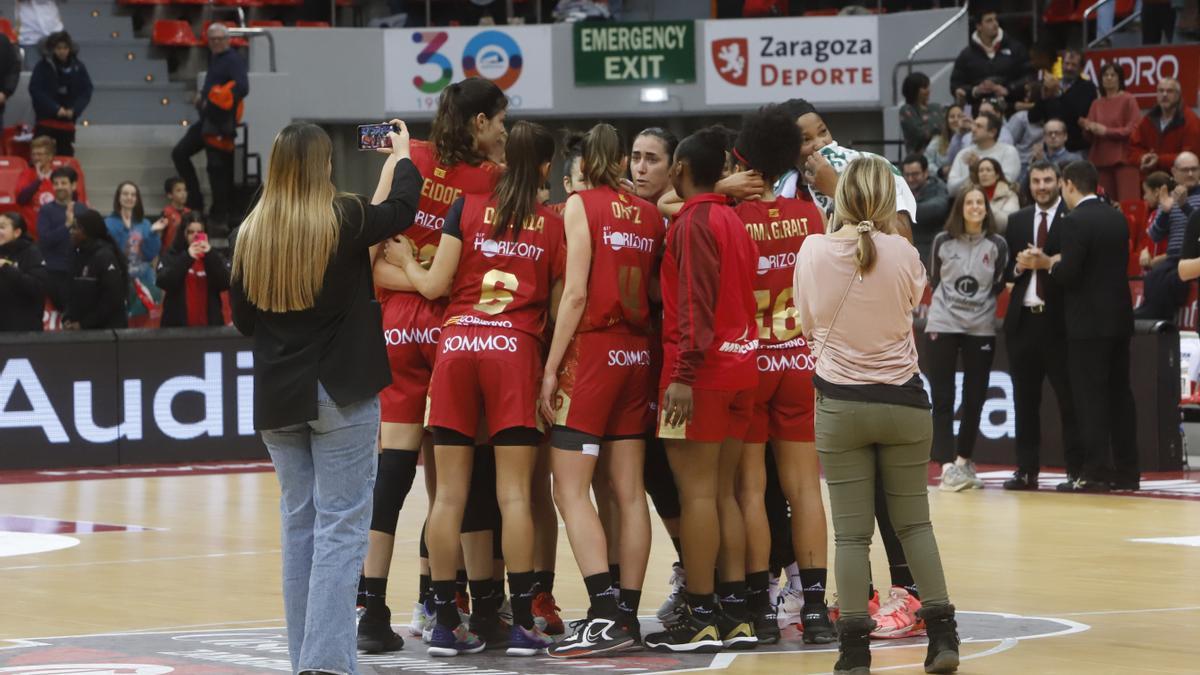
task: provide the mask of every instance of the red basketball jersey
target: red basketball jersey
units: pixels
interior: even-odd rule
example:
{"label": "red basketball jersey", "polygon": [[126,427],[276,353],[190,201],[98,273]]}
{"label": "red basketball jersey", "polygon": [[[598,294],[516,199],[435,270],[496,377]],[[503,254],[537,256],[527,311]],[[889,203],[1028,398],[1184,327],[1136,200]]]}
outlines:
{"label": "red basketball jersey", "polygon": [[782,344],[799,337],[801,332],[793,297],[793,280],[797,254],[807,235],[823,233],[823,226],[819,210],[813,202],[788,198],[780,198],[774,201],[746,201],[739,204],[735,210],[758,249],[757,267],[754,279],[754,290],[757,306],[758,337],[761,344]]}
{"label": "red basketball jersey", "polygon": [[654,275],[664,236],[662,221],[655,207],[643,199],[604,186],[580,192],[591,235],[592,258],[588,284],[587,302],[577,332],[611,328],[617,330],[642,334],[649,332],[650,316],[648,286]]}
{"label": "red basketball jersey", "polygon": [[462,237],[462,252],[453,284],[445,325],[490,325],[515,329],[542,339],[552,285],[562,276],[565,259],[563,220],[545,206],[538,206],[515,238],[508,233],[493,237],[494,221],[496,216],[495,201],[490,195],[465,195],[460,226]]}
{"label": "red basketball jersey", "polygon": [[[464,163],[445,165],[438,160],[434,146],[426,141],[412,140],[410,147],[411,159],[423,178],[423,182],[413,226],[407,229],[404,234],[413,242],[419,262],[428,268],[436,252],[445,218],[453,202],[464,194],[490,194],[503,171],[499,166],[489,161],[474,166]],[[381,300],[393,291],[380,289]]]}

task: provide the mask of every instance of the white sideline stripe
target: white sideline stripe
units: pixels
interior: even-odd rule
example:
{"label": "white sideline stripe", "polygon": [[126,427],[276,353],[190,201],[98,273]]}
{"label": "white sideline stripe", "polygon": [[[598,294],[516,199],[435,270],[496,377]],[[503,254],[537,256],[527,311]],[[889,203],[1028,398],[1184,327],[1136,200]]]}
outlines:
{"label": "white sideline stripe", "polygon": [[1177,612],[1200,611],[1200,606],[1190,606],[1188,607],[1162,608],[1127,610],[1114,610],[1065,613],[1057,616],[1089,616],[1112,615],[1135,614],[1171,612]]}
{"label": "white sideline stripe", "polygon": [[1175,537],[1141,538],[1130,539],[1130,541],[1138,543],[1145,543],[1175,545],[1193,547],[1200,547],[1200,536],[1179,536]]}

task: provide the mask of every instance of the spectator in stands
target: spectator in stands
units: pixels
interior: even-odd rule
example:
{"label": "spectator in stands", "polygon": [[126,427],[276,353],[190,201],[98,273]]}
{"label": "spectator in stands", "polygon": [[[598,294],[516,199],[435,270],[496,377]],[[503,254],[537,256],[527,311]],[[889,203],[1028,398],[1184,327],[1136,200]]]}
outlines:
{"label": "spectator in stands", "polygon": [[982,158],[971,171],[972,182],[983,190],[988,201],[990,211],[993,218],[996,232],[1003,234],[1006,230],[1009,215],[1017,211],[1020,207],[1019,199],[1016,190],[1008,181],[999,162],[993,158]]}
{"label": "spectator in stands", "polygon": [[[1117,210],[1095,198],[1099,174],[1089,162],[1075,162],[1063,171],[1063,197],[1071,211],[1062,222],[1063,233],[1061,254],[1051,257],[1042,252],[1024,252],[1023,266],[1048,270],[1064,289],[1068,346],[1067,357],[1076,413],[1079,420],[1085,454],[1080,473],[1057,487],[1064,492],[1109,492],[1110,486],[1122,490],[1137,490],[1140,486],[1135,404],[1130,383],[1130,349],[1133,330],[1133,310],[1124,264],[1128,254],[1128,225]],[[1111,473],[1107,465],[1110,451],[1116,468]]]}
{"label": "spectator in stands", "polygon": [[108,231],[127,261],[126,269],[129,283],[129,317],[141,320],[161,297],[154,279],[154,265],[161,249],[161,233],[167,226],[166,218],[161,218],[152,224],[145,216],[140,190],[134,182],[126,181],[119,185],[114,195],[112,212],[105,220]]}
{"label": "spectator in stands", "polygon": [[1185,151],[1200,152],[1200,119],[1186,106],[1181,105],[1181,87],[1177,80],[1170,78],[1161,78],[1156,88],[1157,104],[1142,119],[1130,139],[1130,163],[1138,166],[1144,176],[1155,170],[1172,170],[1178,154]]}
{"label": "spectator in stands", "polygon": [[1062,235],[1061,222],[1067,210],[1060,196],[1059,166],[1043,160],[1031,164],[1029,180],[1033,204],[1012,215],[1006,237],[1010,254],[1008,280],[1013,283],[1010,304],[1004,320],[1007,350],[1013,386],[1017,471],[1003,486],[1007,490],[1037,490],[1041,461],[1041,406],[1044,383],[1048,378],[1059,406],[1061,441],[1069,475],[1078,475],[1083,454],[1066,365],[1066,333],[1063,293],[1057,281],[1045,271],[1025,266],[1020,254],[1031,249],[1053,256],[1060,251]]}
{"label": "spectator in stands", "polygon": [[21,216],[16,213],[2,213],[0,217],[0,308],[0,331],[43,331],[43,315],[48,277],[46,268],[39,249],[30,236]]}
{"label": "spectator in stands", "polygon": [[974,120],[972,137],[973,143],[959,152],[954,161],[948,177],[948,186],[951,193],[957,193],[967,182],[970,177],[970,173],[981,158],[990,157],[998,160],[1004,175],[1016,176],[1020,174],[1020,158],[1015,148],[1011,145],[998,141],[1001,124],[999,117],[989,113],[982,113]]}
{"label": "spectator in stands", "polygon": [[187,206],[188,192],[186,182],[176,175],[164,181],[164,193],[168,202],[160,218],[167,220],[167,225],[160,237],[165,244],[174,242],[178,228],[193,211]]}
{"label": "spectator in stands", "polygon": [[[1141,227],[1137,229],[1137,237],[1132,237],[1131,253],[1139,260],[1137,266],[1130,266],[1130,276],[1140,276],[1144,270],[1148,270],[1166,259],[1167,241],[1153,242],[1150,237],[1150,229],[1160,213],[1162,204],[1168,201],[1176,186],[1173,178],[1165,172],[1157,171],[1150,174],[1143,183],[1143,199],[1147,208],[1147,216]],[[1189,226],[1192,221],[1189,216]]]}
{"label": "spectator in stands", "polygon": [[1140,177],[1138,166],[1130,162],[1128,156],[1129,139],[1142,117],[1135,97],[1124,90],[1124,79],[1121,67],[1112,61],[1103,65],[1100,70],[1101,96],[1093,101],[1087,117],[1077,120],[1087,141],[1091,144],[1088,160],[1098,169],[1102,191],[1117,202],[1139,198]]}
{"label": "spectator in stands", "polygon": [[41,206],[38,212],[38,245],[47,268],[48,278],[47,295],[57,310],[65,312],[67,305],[67,296],[71,278],[73,244],[70,232],[79,215],[87,210],[86,205],[73,201],[78,178],[76,172],[71,167],[61,167],[53,171],[50,178],[53,188],[53,200]]}
{"label": "spectator in stands", "polygon": [[1084,137],[1079,121],[1088,115],[1093,102],[1098,96],[1096,84],[1082,77],[1084,59],[1082,53],[1074,49],[1068,49],[1062,53],[1061,80],[1048,73],[1043,78],[1041,85],[1041,96],[1030,112],[1030,119],[1036,122],[1044,122],[1051,119],[1060,119],[1067,125],[1066,149],[1081,153],[1087,150],[1089,143]]}
{"label": "spectator in stands", "polygon": [[199,122],[191,125],[172,151],[172,159],[178,173],[185,181],[188,194],[188,207],[197,212],[204,212],[204,201],[197,175],[190,158],[201,150],[206,150],[207,170],[213,201],[208,221],[213,229],[223,231],[229,226],[234,174],[234,144],[243,101],[249,93],[247,64],[239,54],[230,48],[230,37],[224,24],[214,23],[209,26],[208,37],[210,56],[207,73],[197,103],[200,116]]}
{"label": "spectator in stands", "polygon": [[[941,490],[954,492],[983,487],[972,460],[982,409],[986,399],[995,343],[996,298],[1004,288],[1008,251],[1006,241],[998,232],[985,190],[974,184],[963,190],[956,198],[944,231],[935,238],[929,258],[929,283],[933,290],[926,328],[928,366],[926,370],[930,384],[933,424],[932,459],[942,465]],[[960,355],[963,366],[961,421],[956,440],[954,429],[956,391],[955,376]]]}
{"label": "spectator in stands", "polygon": [[1046,121],[1043,127],[1043,143],[1035,149],[1032,157],[1033,161],[1048,161],[1062,168],[1067,164],[1074,161],[1079,161],[1083,159],[1081,155],[1068,149],[1065,144],[1069,134],[1066,123],[1056,118],[1052,118]]}
{"label": "spectator in stands", "polygon": [[53,169],[53,160],[56,150],[56,142],[52,137],[43,135],[34,138],[31,143],[30,152],[31,164],[18,177],[17,183],[18,187],[17,202],[21,207],[21,212],[27,223],[32,223],[31,237],[38,238],[39,209],[45,204],[55,200],[55,191],[50,179]]}
{"label": "spectator in stands", "polygon": [[1151,239],[1156,242],[1166,240],[1168,244],[1167,251],[1168,256],[1178,257],[1182,249],[1188,218],[1200,205],[1200,160],[1195,153],[1185,151],[1176,156],[1172,172],[1176,187],[1167,197],[1160,199],[1158,206],[1159,212],[1150,229]]}
{"label": "spectator in stands", "polygon": [[1142,45],[1156,45],[1164,42],[1171,43],[1175,32],[1176,16],[1175,11],[1170,0],[1141,0]]}
{"label": "spectator in stands", "polygon": [[928,250],[935,236],[943,229],[950,207],[949,193],[943,180],[935,175],[930,175],[928,162],[925,156],[913,153],[907,156],[902,163],[902,171],[904,178],[917,201],[917,223],[913,229],[913,242],[920,253]]}
{"label": "spectator in stands", "polygon": [[930,169],[944,181],[947,177],[954,159],[963,146],[970,144],[972,126],[971,119],[964,114],[962,105],[953,104],[946,109],[941,130],[937,136],[933,137],[924,152]]}
{"label": "spectator in stands", "polygon": [[4,125],[4,111],[8,100],[16,90],[19,83],[22,64],[19,48],[12,44],[7,35],[0,34],[0,130]]}
{"label": "spectator in stands", "polygon": [[1011,94],[1023,94],[1021,88],[1030,75],[1028,53],[1024,45],[1005,33],[1000,25],[995,11],[986,10],[977,14],[975,18],[975,31],[971,34],[970,42],[956,58],[951,76],[951,91],[957,102],[974,104],[986,97],[1008,98]]}
{"label": "spectator in stands", "polygon": [[1001,124],[1000,134],[998,138],[1000,142],[1015,146],[1015,140],[1008,128],[1004,123],[1006,118],[1005,112],[1007,108],[1005,101],[1001,99],[991,98],[987,98],[982,100],[978,103],[976,117],[981,114],[993,114],[1000,120]]}
{"label": "spectator in stands", "polygon": [[76,123],[90,102],[93,91],[93,84],[86,67],[78,58],[79,47],[65,30],[52,34],[46,41],[43,59],[34,67],[29,86],[36,119],[34,134],[51,136],[57,141],[57,154],[74,157],[74,146]]}
{"label": "spectator in stands", "polygon": [[17,21],[20,32],[18,38],[19,44],[32,54],[46,37],[63,30],[63,25],[57,4],[57,0],[17,0]]}
{"label": "spectator in stands", "polygon": [[224,257],[210,245],[203,220],[193,212],[186,215],[185,224],[178,231],[169,248],[162,253],[156,271],[156,283],[164,292],[161,327],[175,327],[220,326],[225,324],[222,310],[221,293],[229,289],[229,274]]}
{"label": "spectator in stands", "polygon": [[102,216],[94,210],[87,209],[69,226],[74,250],[70,287],[63,329],[68,330],[111,328],[124,328],[128,325],[125,305],[128,293],[128,274],[125,259],[116,243],[112,238]]}
{"label": "spectator in stands", "polygon": [[[1005,123],[1004,128],[1013,139],[1013,144],[1017,151],[1021,161],[1021,172],[1017,180],[1018,185],[1023,184],[1026,172],[1037,150],[1042,144],[1044,136],[1044,125],[1039,122],[1034,122],[1029,119],[1030,108],[1019,104],[1018,109]],[[1026,90],[1028,91],[1033,85],[1027,83]]]}
{"label": "spectator in stands", "polygon": [[902,92],[906,102],[899,110],[900,121],[905,143],[906,152],[922,152],[939,132],[945,114],[941,105],[929,102],[930,92],[930,80],[923,72],[912,72],[905,79],[902,86]]}

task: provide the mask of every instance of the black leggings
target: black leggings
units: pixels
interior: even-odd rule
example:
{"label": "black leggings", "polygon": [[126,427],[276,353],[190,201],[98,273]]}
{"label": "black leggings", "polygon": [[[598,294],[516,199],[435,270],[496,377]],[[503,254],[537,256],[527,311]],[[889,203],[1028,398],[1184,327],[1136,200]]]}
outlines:
{"label": "black leggings", "polygon": [[[978,432],[982,409],[986,399],[995,343],[995,336],[975,336],[958,333],[929,333],[927,344],[927,371],[931,392],[933,434],[931,455],[933,460],[943,463],[954,461],[956,455],[971,459]],[[961,411],[961,419],[956,445],[954,427],[956,392],[956,367],[961,352],[963,373]]]}

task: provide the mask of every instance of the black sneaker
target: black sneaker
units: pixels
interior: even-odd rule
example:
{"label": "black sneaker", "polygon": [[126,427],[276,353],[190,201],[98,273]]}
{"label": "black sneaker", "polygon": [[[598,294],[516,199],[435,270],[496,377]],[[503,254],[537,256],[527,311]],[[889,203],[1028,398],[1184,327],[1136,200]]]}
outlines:
{"label": "black sneaker", "polygon": [[633,648],[638,644],[635,636],[619,622],[610,619],[595,617],[578,626],[571,635],[548,649],[546,654],[555,658],[580,658],[607,655]]}
{"label": "black sneaker", "polygon": [[758,640],[755,630],[755,621],[752,617],[728,613],[723,610],[718,610],[716,617],[716,624],[722,640],[722,644],[726,649],[737,650],[745,650],[757,648]]}
{"label": "black sneaker", "polygon": [[468,629],[486,643],[488,649],[507,649],[511,629],[511,625],[505,621],[498,615],[494,614],[481,616],[477,613],[470,616]]}
{"label": "black sneaker", "polygon": [[1057,485],[1055,489],[1059,492],[1074,492],[1074,485],[1079,481],[1079,477],[1068,474],[1067,480],[1064,482]]}
{"label": "black sneaker", "polygon": [[647,635],[644,641],[645,646],[650,649],[660,651],[700,653],[713,653],[721,651],[723,644],[717,625],[700,621],[689,611],[685,610],[677,620],[666,626],[664,631]]}
{"label": "black sneaker", "polygon": [[365,612],[358,623],[357,630],[357,650],[370,654],[398,651],[402,649],[404,644],[402,637],[393,631],[390,624],[390,611],[385,607],[383,612]]}
{"label": "black sneaker", "polygon": [[1069,489],[1061,490],[1065,492],[1084,493],[1108,493],[1111,489],[1110,484],[1104,481],[1089,480],[1081,478],[1075,481]]}
{"label": "black sneaker", "polygon": [[803,606],[801,620],[803,635],[803,643],[808,644],[829,644],[837,641],[837,636],[829,617],[829,610],[825,602],[819,603],[808,603]]}
{"label": "black sneaker", "polygon": [[768,602],[765,606],[753,611],[753,628],[759,644],[774,644],[780,641],[780,631],[775,607]]}
{"label": "black sneaker", "polygon": [[1012,478],[1003,483],[1004,490],[1025,490],[1036,491],[1038,488],[1038,475],[1016,471]]}

